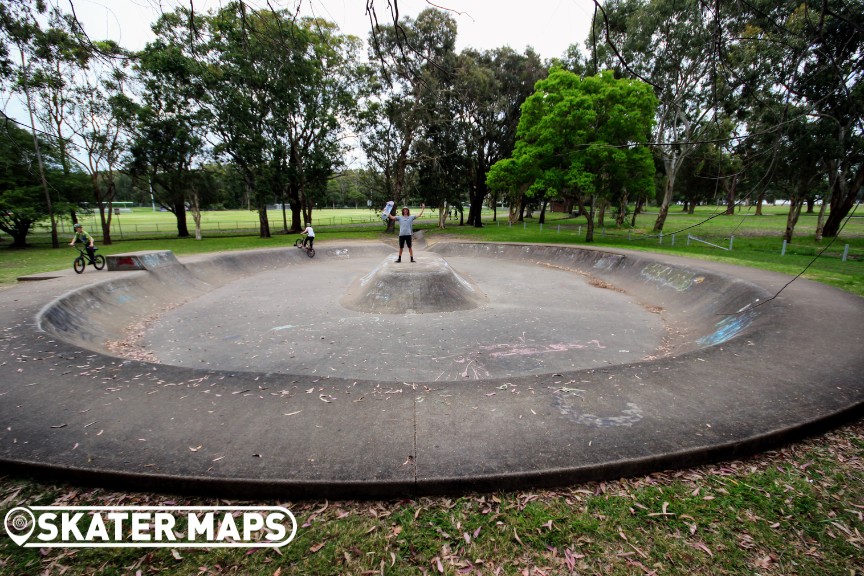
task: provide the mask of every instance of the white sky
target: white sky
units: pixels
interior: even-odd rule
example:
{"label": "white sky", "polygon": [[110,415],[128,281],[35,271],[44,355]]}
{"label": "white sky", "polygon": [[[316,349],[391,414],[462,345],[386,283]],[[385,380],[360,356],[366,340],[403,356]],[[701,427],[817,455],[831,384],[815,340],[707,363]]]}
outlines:
{"label": "white sky", "polygon": [[[593,5],[592,0],[531,0],[518,2],[514,0],[435,0],[434,4],[427,0],[398,0],[401,16],[415,17],[422,9],[435,6],[448,9],[458,24],[457,51],[469,47],[482,50],[508,46],[521,53],[529,44],[544,58],[561,57],[571,43],[583,45],[590,27]],[[54,0],[63,10],[70,11],[70,1],[87,32],[94,39],[113,39],[127,49],[140,50],[151,37],[150,24],[160,15],[160,10],[169,11],[179,5],[188,6],[191,0]],[[342,31],[366,39],[370,28],[368,17],[365,13],[366,0],[270,0],[270,6],[294,10],[299,3],[302,14],[319,16],[336,23]],[[192,0],[195,9],[202,12],[225,4],[228,0]],[[379,21],[388,19],[387,0],[374,0]],[[267,7],[267,0],[246,0],[249,5]]]}

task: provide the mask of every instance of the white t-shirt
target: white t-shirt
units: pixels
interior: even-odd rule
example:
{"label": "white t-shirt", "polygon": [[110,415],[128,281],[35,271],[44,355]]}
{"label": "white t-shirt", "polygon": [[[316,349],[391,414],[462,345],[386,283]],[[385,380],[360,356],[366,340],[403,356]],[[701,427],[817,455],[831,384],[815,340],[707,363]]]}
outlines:
{"label": "white t-shirt", "polygon": [[315,234],[312,227],[310,226],[308,226],[304,231],[304,233],[308,235],[308,237],[313,238],[315,237]]}

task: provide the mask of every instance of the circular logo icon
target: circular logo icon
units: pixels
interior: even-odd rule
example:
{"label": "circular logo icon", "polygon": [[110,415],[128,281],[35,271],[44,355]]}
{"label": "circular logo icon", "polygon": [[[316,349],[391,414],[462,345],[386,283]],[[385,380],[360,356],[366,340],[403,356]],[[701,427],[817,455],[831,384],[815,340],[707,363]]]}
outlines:
{"label": "circular logo icon", "polygon": [[6,515],[4,521],[5,528],[8,535],[14,542],[20,546],[24,544],[33,532],[35,528],[35,518],[33,514],[28,508],[21,507],[11,509]]}

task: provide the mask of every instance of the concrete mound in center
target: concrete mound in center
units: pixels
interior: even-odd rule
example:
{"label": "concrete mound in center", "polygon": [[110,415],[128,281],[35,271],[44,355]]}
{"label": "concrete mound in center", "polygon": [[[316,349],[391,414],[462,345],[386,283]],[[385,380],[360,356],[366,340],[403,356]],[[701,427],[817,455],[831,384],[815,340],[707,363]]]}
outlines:
{"label": "concrete mound in center", "polygon": [[394,257],[389,257],[369,273],[354,282],[340,302],[343,307],[356,311],[383,314],[428,313],[468,310],[478,308],[486,302],[486,296],[473,282],[457,273],[442,256],[432,253],[425,253],[415,257],[416,262],[411,262],[408,256],[397,263]]}

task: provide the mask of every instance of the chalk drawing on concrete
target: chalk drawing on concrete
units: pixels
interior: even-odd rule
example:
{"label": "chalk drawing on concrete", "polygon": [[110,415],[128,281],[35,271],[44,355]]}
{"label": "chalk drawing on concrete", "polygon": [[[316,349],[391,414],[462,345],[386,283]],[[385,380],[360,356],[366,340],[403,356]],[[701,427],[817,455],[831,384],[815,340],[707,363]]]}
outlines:
{"label": "chalk drawing on concrete", "polygon": [[643,278],[664,288],[670,288],[680,292],[687,290],[693,286],[701,283],[705,280],[704,276],[698,275],[694,272],[686,269],[678,268],[658,263],[651,263],[643,268],[640,273]]}
{"label": "chalk drawing on concrete", "polygon": [[643,411],[637,404],[630,402],[626,403],[626,407],[618,414],[600,415],[585,412],[582,406],[584,401],[583,390],[571,388],[561,388],[554,391],[555,403],[561,414],[574,423],[597,428],[612,427],[629,427],[643,419]]}
{"label": "chalk drawing on concrete", "polygon": [[737,314],[726,316],[721,320],[715,324],[715,329],[712,333],[697,340],[698,345],[705,347],[721,344],[726,342],[739,334],[751,324],[756,314],[753,309],[747,309],[749,305]]}

